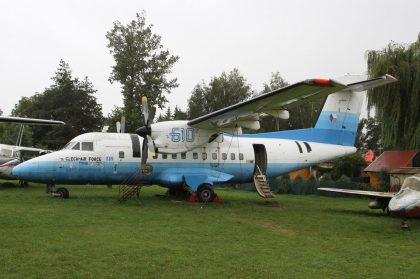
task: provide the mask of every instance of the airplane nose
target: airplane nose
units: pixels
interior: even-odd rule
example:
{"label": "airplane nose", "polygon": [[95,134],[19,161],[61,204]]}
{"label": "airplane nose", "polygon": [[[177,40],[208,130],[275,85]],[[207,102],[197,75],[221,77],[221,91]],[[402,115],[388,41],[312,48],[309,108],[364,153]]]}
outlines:
{"label": "airplane nose", "polygon": [[28,179],[33,171],[35,166],[34,165],[33,163],[28,162],[24,162],[16,166],[12,169],[12,175],[16,177],[21,180],[28,180]]}

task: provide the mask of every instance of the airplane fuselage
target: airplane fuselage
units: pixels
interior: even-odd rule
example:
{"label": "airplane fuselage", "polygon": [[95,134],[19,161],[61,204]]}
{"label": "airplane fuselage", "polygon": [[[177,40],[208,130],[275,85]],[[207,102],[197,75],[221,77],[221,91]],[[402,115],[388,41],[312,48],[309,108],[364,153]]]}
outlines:
{"label": "airplane fuselage", "polygon": [[77,137],[72,140],[73,144],[79,143],[79,150],[68,148],[38,157],[23,163],[16,167],[13,173],[21,179],[50,184],[121,184],[134,183],[157,184],[166,187],[178,187],[184,183],[188,184],[194,191],[203,181],[212,185],[228,182],[233,183],[251,182],[257,167],[270,178],[274,177],[342,156],[356,152],[355,147],[280,139],[252,137],[239,137],[224,135],[222,142],[212,142],[186,152],[174,154],[159,154],[153,157],[149,156],[147,163],[152,169],[151,174],[143,174],[141,170],[141,147],[143,139],[137,135],[104,133],[88,133]]}

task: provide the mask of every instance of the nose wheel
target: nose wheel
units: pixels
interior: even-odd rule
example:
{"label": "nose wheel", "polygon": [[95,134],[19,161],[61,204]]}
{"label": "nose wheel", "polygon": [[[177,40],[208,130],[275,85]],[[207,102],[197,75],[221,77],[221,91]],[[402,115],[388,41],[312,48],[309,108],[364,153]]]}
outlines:
{"label": "nose wheel", "polygon": [[62,187],[55,189],[55,185],[53,184],[48,184],[46,190],[46,192],[51,194],[54,197],[62,198],[64,199],[68,199],[69,197],[69,192],[66,188]]}
{"label": "nose wheel", "polygon": [[54,196],[57,197],[65,199],[68,199],[69,197],[69,192],[66,188],[62,187],[59,188],[55,191]]}

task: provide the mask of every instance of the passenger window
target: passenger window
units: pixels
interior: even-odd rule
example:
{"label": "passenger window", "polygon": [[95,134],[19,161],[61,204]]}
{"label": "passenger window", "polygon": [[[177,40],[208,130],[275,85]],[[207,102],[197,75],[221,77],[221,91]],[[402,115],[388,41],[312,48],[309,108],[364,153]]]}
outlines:
{"label": "passenger window", "polygon": [[93,151],[93,142],[82,142],[82,150],[87,151]]}
{"label": "passenger window", "polygon": [[162,154],[162,159],[167,159],[167,154]]}
{"label": "passenger window", "polygon": [[204,152],[202,154],[202,159],[205,160],[207,159],[207,154],[208,153]]}
{"label": "passenger window", "polygon": [[124,151],[120,151],[119,154],[119,158],[124,158]]}
{"label": "passenger window", "polygon": [[181,153],[181,159],[186,159],[186,153]]}
{"label": "passenger window", "polygon": [[194,152],[193,155],[193,159],[198,159],[198,153]]}
{"label": "passenger window", "polygon": [[222,160],[227,160],[227,153],[222,153]]}
{"label": "passenger window", "polygon": [[231,160],[235,160],[235,155],[236,154],[232,153],[230,155]]}
{"label": "passenger window", "polygon": [[217,160],[217,153],[212,153],[212,158],[213,160]]}
{"label": "passenger window", "polygon": [[177,159],[177,154],[172,154],[172,159]]}
{"label": "passenger window", "polygon": [[73,146],[72,150],[80,150],[80,143],[78,142],[77,141],[76,145]]}
{"label": "passenger window", "polygon": [[244,160],[244,154],[243,153],[239,153],[239,160]]}

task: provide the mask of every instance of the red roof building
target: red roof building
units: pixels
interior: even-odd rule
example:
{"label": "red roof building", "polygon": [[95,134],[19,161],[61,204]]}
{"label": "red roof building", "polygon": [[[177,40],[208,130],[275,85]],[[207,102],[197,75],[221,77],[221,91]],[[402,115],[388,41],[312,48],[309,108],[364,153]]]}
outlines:
{"label": "red roof building", "polygon": [[393,174],[404,174],[411,175],[415,174],[420,173],[420,150],[406,150],[404,151],[387,151],[383,152],[380,156],[367,167],[363,170],[370,176],[370,184],[375,187],[379,188],[379,181],[377,173],[385,170]]}

